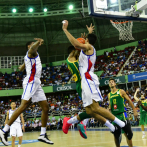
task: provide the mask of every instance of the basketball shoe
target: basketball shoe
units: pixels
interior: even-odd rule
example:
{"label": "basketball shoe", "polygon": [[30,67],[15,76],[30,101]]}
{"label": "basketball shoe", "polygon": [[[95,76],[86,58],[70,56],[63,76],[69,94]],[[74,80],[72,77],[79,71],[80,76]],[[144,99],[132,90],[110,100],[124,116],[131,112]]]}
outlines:
{"label": "basketball shoe", "polygon": [[54,143],[50,140],[49,139],[46,133],[44,135],[40,135],[38,138],[38,141],[42,142],[53,145]]}
{"label": "basketball shoe", "polygon": [[87,139],[86,126],[83,125],[83,122],[81,122],[81,123],[77,125],[77,127],[80,133],[81,137],[84,137],[82,138]]}
{"label": "basketball shoe", "polygon": [[0,131],[0,138],[2,142],[5,146],[8,146],[9,145],[8,141],[7,137],[8,139],[8,133],[1,130]]}
{"label": "basketball shoe", "polygon": [[73,124],[68,124],[67,122],[70,118],[65,117],[63,120],[63,125],[62,130],[66,135],[68,133],[69,127]]}

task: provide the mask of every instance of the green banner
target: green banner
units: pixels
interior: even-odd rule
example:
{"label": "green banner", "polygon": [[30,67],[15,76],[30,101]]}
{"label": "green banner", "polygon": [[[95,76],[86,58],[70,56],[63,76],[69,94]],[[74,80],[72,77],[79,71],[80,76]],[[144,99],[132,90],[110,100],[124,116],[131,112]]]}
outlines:
{"label": "green banner", "polygon": [[[114,78],[116,83],[118,84],[122,83],[126,83],[125,76],[122,76],[118,77],[111,77]],[[107,78],[105,79],[101,79],[100,82],[100,86],[104,86],[109,85],[109,79],[111,78]]]}
{"label": "green banner", "polygon": [[53,92],[65,91],[72,90],[76,90],[76,83],[72,83],[72,84],[61,85],[57,85],[53,86]]}

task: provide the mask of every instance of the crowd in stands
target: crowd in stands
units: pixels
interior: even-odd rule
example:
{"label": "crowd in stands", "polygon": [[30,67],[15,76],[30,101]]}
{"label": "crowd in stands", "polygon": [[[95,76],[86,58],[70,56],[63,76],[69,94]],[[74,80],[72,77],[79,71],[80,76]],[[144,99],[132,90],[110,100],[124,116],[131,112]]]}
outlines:
{"label": "crowd in stands", "polygon": [[129,61],[124,68],[122,72],[122,75],[127,75],[141,72],[145,72],[147,69],[147,42],[146,40],[142,41],[144,40],[138,42],[138,46],[136,50],[132,56]]}
{"label": "crowd in stands", "polygon": [[[68,68],[66,63],[62,63],[62,65],[60,66],[49,66],[47,63],[46,67],[43,67],[42,71],[41,80],[42,86],[49,86],[62,84],[66,84],[68,82],[72,75],[71,74]],[[4,74],[0,72],[0,90],[4,88],[10,89],[17,88],[22,88],[22,84],[24,77],[25,79],[26,73],[25,71],[23,72],[16,71],[9,74],[6,73]]]}
{"label": "crowd in stands", "polygon": [[134,49],[136,47],[132,46],[130,47],[128,47],[123,50],[120,51],[116,51],[116,49],[114,46],[114,51],[108,52],[109,51],[104,52],[104,55],[98,56],[96,60],[95,69],[97,71],[104,71],[101,76],[103,78],[112,76],[116,76],[122,67],[123,65],[126,61]]}

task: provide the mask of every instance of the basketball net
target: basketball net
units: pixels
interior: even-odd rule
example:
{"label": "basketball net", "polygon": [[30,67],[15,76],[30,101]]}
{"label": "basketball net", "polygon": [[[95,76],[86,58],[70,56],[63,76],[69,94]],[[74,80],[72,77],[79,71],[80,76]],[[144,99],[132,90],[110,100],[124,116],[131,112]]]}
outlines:
{"label": "basketball net", "polygon": [[126,21],[120,22],[122,21],[118,22],[116,19],[115,22],[111,20],[110,19],[111,24],[119,31],[119,40],[127,41],[134,40],[135,40],[132,35],[132,31],[133,23],[132,21]]}

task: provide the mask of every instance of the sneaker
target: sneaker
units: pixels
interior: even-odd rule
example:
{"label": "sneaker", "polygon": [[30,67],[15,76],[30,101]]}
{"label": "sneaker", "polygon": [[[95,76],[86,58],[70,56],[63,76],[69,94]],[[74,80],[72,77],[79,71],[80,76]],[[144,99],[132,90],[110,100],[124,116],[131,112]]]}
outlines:
{"label": "sneaker", "polygon": [[53,145],[54,143],[50,140],[48,138],[47,134],[45,132],[45,135],[41,135],[38,137],[38,141],[42,142]]}
{"label": "sneaker", "polygon": [[73,124],[68,124],[67,122],[70,118],[65,117],[63,120],[63,125],[62,130],[66,135],[68,133],[69,127]]}
{"label": "sneaker", "polygon": [[10,144],[6,141],[8,141],[7,137],[8,139],[8,133],[6,131],[6,133],[1,130],[0,131],[0,138],[2,143],[6,146],[8,146]]}
{"label": "sneaker", "polygon": [[145,139],[146,137],[145,133],[143,136],[142,134],[142,139]]}
{"label": "sneaker", "polygon": [[129,120],[126,120],[125,122],[125,126],[122,128],[125,133],[126,133],[128,140],[131,140],[133,136],[133,131],[132,133],[131,125]]}
{"label": "sneaker", "polygon": [[110,133],[114,134],[114,136],[116,139],[116,140],[118,143],[119,145],[121,143],[122,137],[121,128],[118,126],[113,126],[115,127],[115,131]]}
{"label": "sneaker", "polygon": [[77,127],[80,133],[81,137],[84,137],[82,138],[87,139],[86,126],[84,126],[82,122],[81,123],[77,125]]}

